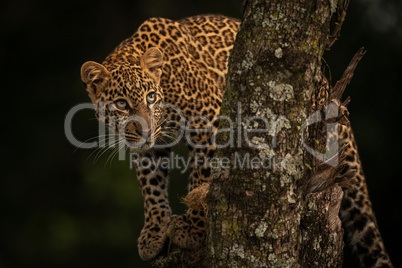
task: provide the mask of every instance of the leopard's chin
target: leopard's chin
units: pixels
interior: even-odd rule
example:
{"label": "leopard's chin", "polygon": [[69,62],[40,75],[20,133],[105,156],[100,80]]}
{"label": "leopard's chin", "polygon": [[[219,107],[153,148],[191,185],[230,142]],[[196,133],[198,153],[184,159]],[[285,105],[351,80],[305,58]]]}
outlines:
{"label": "leopard's chin", "polygon": [[141,154],[145,153],[151,149],[154,145],[156,143],[149,141],[144,141],[144,142],[130,146],[129,147],[130,152],[133,153],[141,153]]}
{"label": "leopard's chin", "polygon": [[151,144],[147,142],[148,143],[146,143],[142,146],[141,146],[140,150],[142,151],[140,152],[145,152],[152,148],[153,144]]}

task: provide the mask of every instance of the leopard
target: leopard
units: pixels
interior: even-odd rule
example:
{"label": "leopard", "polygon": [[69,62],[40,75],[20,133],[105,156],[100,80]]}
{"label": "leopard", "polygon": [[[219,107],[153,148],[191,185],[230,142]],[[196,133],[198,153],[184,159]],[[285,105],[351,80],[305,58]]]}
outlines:
{"label": "leopard", "polygon": [[[143,199],[144,207],[144,226],[138,238],[138,248],[140,257],[144,260],[153,260],[164,250],[168,241],[183,249],[196,249],[202,246],[206,237],[206,212],[202,209],[190,208],[182,215],[172,215],[168,199],[168,167],[161,161],[167,158],[171,151],[171,140],[185,140],[188,146],[191,170],[188,188],[189,192],[211,181],[211,164],[208,160],[213,157],[216,146],[213,138],[219,126],[219,114],[225,87],[228,62],[241,23],[239,19],[232,18],[221,15],[210,14],[189,17],[176,21],[164,18],[151,18],[142,23],[134,34],[118,45],[105,59],[101,64],[93,61],[85,62],[81,68],[81,78],[94,105],[96,117],[110,128],[118,131],[119,142],[127,144],[131,152],[135,154],[136,175]],[[345,160],[350,167],[356,169],[356,178],[358,183],[345,188],[340,214],[345,228],[349,234],[351,243],[363,267],[393,267],[385,249],[368,194],[366,182],[353,133],[350,126],[341,126],[339,132],[340,144],[348,144]],[[328,94],[330,86],[324,76],[317,96]]]}
{"label": "leopard", "polygon": [[[338,141],[338,146],[346,148],[344,153],[345,157],[345,166],[339,176],[343,176],[346,172],[353,170],[354,174],[352,179],[355,182],[342,187],[343,195],[339,213],[343,227],[346,231],[350,246],[361,267],[394,267],[387,252],[382,238],[369,196],[366,180],[358,150],[356,139],[349,120],[347,124],[338,124],[338,134],[335,136]],[[320,71],[317,77],[317,90],[313,98],[313,105],[312,110],[316,111],[318,106],[330,99],[332,87],[322,71]]]}

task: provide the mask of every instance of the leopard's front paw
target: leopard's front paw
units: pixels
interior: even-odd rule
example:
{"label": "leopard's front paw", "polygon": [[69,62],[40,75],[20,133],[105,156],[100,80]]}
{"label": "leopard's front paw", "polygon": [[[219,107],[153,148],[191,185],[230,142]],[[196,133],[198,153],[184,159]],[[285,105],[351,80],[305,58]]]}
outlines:
{"label": "leopard's front paw", "polygon": [[206,219],[204,211],[198,211],[190,209],[188,213],[184,215],[176,215],[172,216],[171,221],[168,228],[168,233],[173,244],[181,248],[188,249],[196,249],[202,246],[205,240],[206,236]]}
{"label": "leopard's front paw", "polygon": [[151,227],[143,229],[138,239],[138,248],[140,257],[144,260],[150,260],[156,257],[162,250],[168,237],[167,234],[167,226],[162,227],[160,226],[151,226]]}

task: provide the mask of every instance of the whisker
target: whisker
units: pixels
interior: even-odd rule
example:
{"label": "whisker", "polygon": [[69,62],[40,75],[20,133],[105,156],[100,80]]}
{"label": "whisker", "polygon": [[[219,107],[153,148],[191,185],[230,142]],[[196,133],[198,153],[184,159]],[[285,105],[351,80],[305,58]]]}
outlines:
{"label": "whisker", "polygon": [[98,144],[103,144],[106,146],[99,147],[92,152],[88,157],[88,160],[95,152],[96,154],[94,158],[94,164],[98,161],[103,154],[111,148],[114,148],[116,141],[116,136],[118,139],[118,135],[114,134],[110,134],[112,135],[99,135],[100,141]]}
{"label": "whisker", "polygon": [[99,136],[96,136],[89,138],[80,143],[80,145],[76,147],[76,149],[74,151],[75,154],[77,150],[82,148],[81,147],[84,143],[88,143],[87,142],[96,140],[98,137],[101,137]]}

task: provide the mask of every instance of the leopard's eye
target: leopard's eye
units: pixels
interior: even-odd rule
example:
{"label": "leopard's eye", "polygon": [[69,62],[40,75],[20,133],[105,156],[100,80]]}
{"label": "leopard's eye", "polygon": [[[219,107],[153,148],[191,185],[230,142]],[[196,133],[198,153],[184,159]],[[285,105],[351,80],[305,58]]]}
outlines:
{"label": "leopard's eye", "polygon": [[127,101],[121,99],[114,102],[114,103],[116,107],[117,108],[121,110],[126,110],[128,109],[128,105]]}
{"label": "leopard's eye", "polygon": [[156,100],[156,94],[153,92],[149,93],[146,97],[147,101],[149,104],[153,104]]}

